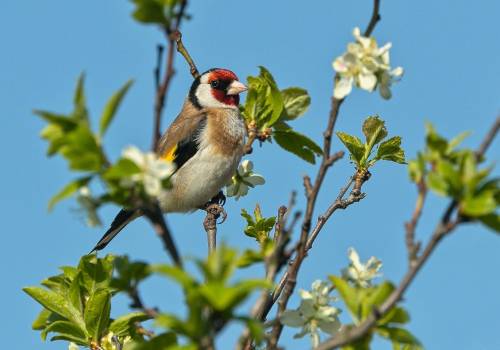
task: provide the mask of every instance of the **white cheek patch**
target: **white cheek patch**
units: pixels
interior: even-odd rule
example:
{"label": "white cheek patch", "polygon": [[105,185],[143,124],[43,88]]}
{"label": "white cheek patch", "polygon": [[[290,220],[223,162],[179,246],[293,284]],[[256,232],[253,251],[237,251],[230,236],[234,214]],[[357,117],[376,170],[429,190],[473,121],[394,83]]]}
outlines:
{"label": "white cheek patch", "polygon": [[228,105],[222,103],[216,99],[215,98],[212,94],[211,88],[212,89],[208,83],[200,83],[195,94],[198,100],[198,103],[204,108],[228,108]]}

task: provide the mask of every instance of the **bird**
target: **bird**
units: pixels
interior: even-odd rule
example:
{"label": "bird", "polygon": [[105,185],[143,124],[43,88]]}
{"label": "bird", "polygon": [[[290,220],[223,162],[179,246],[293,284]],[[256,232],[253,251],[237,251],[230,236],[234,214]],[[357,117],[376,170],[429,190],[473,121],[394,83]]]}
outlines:
{"label": "bird", "polygon": [[[194,211],[204,205],[221,191],[235,173],[243,154],[247,132],[246,124],[239,111],[239,94],[250,89],[238,80],[237,76],[230,70],[217,68],[213,68],[198,76],[192,84],[179,114],[166,131],[156,147],[159,159],[175,163],[177,168],[170,179],[173,188],[163,190],[157,198],[160,208],[165,213],[186,213]],[[126,225],[144,214],[140,210],[123,208],[117,215],[106,232],[91,252],[102,250]]]}

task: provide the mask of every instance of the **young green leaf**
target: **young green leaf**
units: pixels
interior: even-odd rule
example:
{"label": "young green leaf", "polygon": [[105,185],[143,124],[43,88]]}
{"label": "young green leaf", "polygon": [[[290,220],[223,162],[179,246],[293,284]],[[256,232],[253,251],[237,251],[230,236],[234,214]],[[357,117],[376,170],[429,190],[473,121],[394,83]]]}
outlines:
{"label": "young green leaf", "polygon": [[494,190],[485,190],[480,192],[476,194],[470,198],[466,198],[461,204],[461,212],[466,215],[474,217],[487,215],[493,213],[499,205],[495,198],[497,191],[493,189]]}
{"label": "young green leaf", "polygon": [[169,23],[164,13],[164,8],[163,1],[153,0],[131,0],[136,3],[137,7],[133,12],[132,15],[137,21],[145,23],[153,23],[163,25]]}
{"label": "young green leaf", "polygon": [[102,291],[97,291],[91,294],[86,304],[84,318],[87,331],[94,340],[99,339],[104,331],[107,327],[109,323],[110,312],[111,306],[111,293],[105,290],[100,290]]}
{"label": "young green leaf", "polygon": [[377,154],[374,158],[372,162],[376,161],[380,159],[382,160],[393,161],[404,165],[405,159],[404,154],[404,150],[400,148],[402,137],[396,136],[381,143],[378,149]]}
{"label": "young green leaf", "polygon": [[284,107],[279,118],[280,121],[288,121],[296,119],[301,116],[306,112],[310,105],[311,101],[310,97],[305,89],[300,88],[296,87],[290,87],[290,88],[282,90],[281,93],[283,99]]}
{"label": "young green leaf", "polygon": [[288,127],[281,125],[275,124],[274,126],[273,137],[276,141],[279,146],[288,151],[298,156],[304,160],[312,164],[315,164],[315,156],[321,156],[323,152],[319,146],[306,136],[295,131]]}
{"label": "young green leaf", "polygon": [[493,214],[483,215],[485,216],[479,216],[477,219],[485,225],[498,233],[500,233],[500,215],[491,213]]}
{"label": "young green leaf", "polygon": [[[42,340],[46,341],[46,337],[49,332],[59,333],[59,337],[63,337],[69,339],[79,345],[85,346],[89,346],[90,344],[87,333],[77,325],[71,322],[67,321],[56,321],[45,328],[41,334]],[[51,339],[55,341],[55,337]]]}
{"label": "young green leaf", "polygon": [[151,318],[148,315],[142,312],[134,312],[119,317],[112,322],[109,327],[109,331],[120,337],[130,334],[130,329],[135,327],[134,322],[142,322]]}
{"label": "young green leaf", "polygon": [[118,179],[132,175],[141,172],[141,169],[131,160],[127,158],[120,158],[118,162],[104,173],[104,177],[109,180]]}
{"label": "young green leaf", "polygon": [[357,291],[354,287],[350,286],[348,282],[341,278],[334,276],[327,277],[330,279],[337,289],[341,298],[347,307],[350,314],[356,325],[360,319],[359,310],[360,306],[359,304]]}
{"label": "young green leaf", "polygon": [[378,114],[374,117],[369,117],[363,122],[362,130],[366,138],[366,144],[372,144],[373,146],[377,144],[384,139],[387,135],[387,131],[385,125],[385,121],[380,120]]}
{"label": "young green leaf", "polygon": [[337,132],[335,133],[344,144],[349,151],[351,156],[351,159],[358,167],[361,166],[360,161],[364,157],[365,153],[365,146],[360,139],[354,136],[344,133]]}
{"label": "young green leaf", "polygon": [[100,123],[100,136],[102,137],[107,129],[113,118],[120,104],[122,99],[134,81],[133,79],[129,79],[122,88],[113,94],[108,101],[106,106],[101,116]]}

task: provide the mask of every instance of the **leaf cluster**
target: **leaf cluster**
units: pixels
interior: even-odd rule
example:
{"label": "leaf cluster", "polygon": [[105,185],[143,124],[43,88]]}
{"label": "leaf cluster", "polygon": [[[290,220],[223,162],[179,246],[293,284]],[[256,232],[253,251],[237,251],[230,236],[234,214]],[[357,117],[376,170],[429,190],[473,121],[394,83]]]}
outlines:
{"label": "leaf cluster", "polygon": [[109,283],[113,274],[113,255],[108,255],[104,258],[97,258],[95,254],[82,257],[77,267],[69,266],[59,267],[62,273],[45,279],[40,283],[47,289],[40,287],[24,287],[24,291],[44,307],[37,318],[32,324],[32,328],[36,330],[42,330],[41,336],[44,341],[49,333],[57,333],[50,341],[61,340],[70,341],[83,346],[95,348],[101,345],[102,337],[111,332],[122,340],[126,336],[138,337],[133,323],[149,319],[147,315],[141,312],[134,312],[115,319],[110,318],[111,298],[117,292]]}
{"label": "leaf cluster", "polygon": [[280,91],[271,73],[265,68],[260,66],[260,75],[255,77],[250,76],[247,78],[249,89],[244,106],[240,105],[240,109],[241,113],[248,125],[250,130],[254,129],[257,133],[257,137],[261,142],[266,140],[270,142],[274,139],[279,146],[288,151],[298,156],[311,164],[315,164],[315,156],[322,156],[322,149],[306,136],[293,130],[287,123],[300,117],[306,112],[310,105],[311,100],[306,90],[296,87],[291,87]]}
{"label": "leaf cluster", "polygon": [[[341,299],[345,305],[355,325],[359,325],[368,318],[372,311],[383,303],[389,296],[395,288],[391,282],[385,281],[378,285],[372,285],[366,288],[356,285],[352,285],[345,279],[335,276],[329,276],[329,278],[338,292]],[[409,331],[402,327],[411,320],[406,310],[400,306],[394,306],[385,316],[378,320],[374,328],[370,331],[361,339],[349,345],[341,348],[345,350],[368,350],[374,334],[376,334],[391,341],[394,349],[417,350],[423,350],[421,343]],[[352,327],[352,325],[344,325],[344,327]]]}
{"label": "leaf cluster", "polygon": [[474,151],[467,148],[457,148],[460,144],[470,133],[463,133],[449,141],[438,134],[432,124],[427,121],[426,147],[424,153],[418,153],[417,158],[409,161],[409,175],[411,180],[423,186],[427,186],[438,195],[451,198],[458,202],[459,212],[464,220],[478,221],[497,232],[500,232],[500,216],[497,211],[500,205],[500,178],[491,177],[493,166],[480,169],[479,165],[485,159],[478,159]]}
{"label": "leaf cluster", "polygon": [[[402,138],[399,136],[395,136],[381,143],[388,135],[388,133],[385,125],[385,121],[379,119],[378,114],[374,117],[369,117],[363,122],[362,131],[366,139],[365,144],[358,138],[349,134],[338,132],[335,133],[346,147],[350,153],[350,158],[359,170],[363,169],[367,169],[378,161],[383,160],[404,164],[405,162],[404,150],[400,147]],[[370,157],[376,152],[376,154],[371,159]]]}
{"label": "leaf cluster", "polygon": [[199,281],[189,273],[176,266],[166,265],[157,265],[153,267],[153,271],[176,282],[183,290],[186,304],[188,308],[187,318],[183,319],[172,314],[162,313],[156,319],[157,325],[189,339],[192,344],[198,344],[207,336],[213,335],[220,331],[227,323],[233,320],[243,323],[250,328],[251,336],[259,343],[264,339],[264,331],[261,323],[248,317],[235,314],[236,308],[244,302],[253,291],[263,288],[271,288],[268,282],[260,279],[248,279],[232,283],[230,279],[237,266],[238,256],[237,251],[221,245],[217,250],[209,255],[206,261],[200,260],[195,260],[195,264],[205,277],[205,282]]}
{"label": "leaf cluster", "polygon": [[238,267],[246,267],[258,262],[264,261],[266,257],[270,256],[274,250],[275,246],[274,242],[270,237],[270,233],[276,222],[276,217],[263,218],[260,207],[257,203],[254,210],[254,217],[248,214],[246,210],[242,209],[241,216],[245,218],[247,222],[247,225],[244,230],[245,235],[256,239],[259,244],[259,252],[252,249],[246,249],[238,261]]}

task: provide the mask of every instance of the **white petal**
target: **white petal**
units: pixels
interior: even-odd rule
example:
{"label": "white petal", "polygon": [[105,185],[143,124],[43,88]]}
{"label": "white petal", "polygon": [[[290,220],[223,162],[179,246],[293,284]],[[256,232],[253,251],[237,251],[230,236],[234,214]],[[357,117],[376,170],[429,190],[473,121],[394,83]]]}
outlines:
{"label": "white petal", "polygon": [[348,68],[344,60],[343,56],[340,56],[336,58],[332,65],[334,70],[340,73],[347,72],[348,70]]}
{"label": "white petal", "polygon": [[352,86],[354,79],[351,75],[350,77],[345,77],[340,79],[335,86],[334,90],[333,95],[336,99],[342,99],[349,94],[352,90]]}
{"label": "white petal", "polygon": [[160,160],[157,160],[156,163],[154,172],[157,177],[163,179],[167,178],[169,176],[175,171],[176,167],[175,163],[168,162]]}
{"label": "white petal", "polygon": [[371,92],[375,88],[377,81],[377,79],[375,75],[371,73],[365,74],[364,75],[363,73],[358,75],[359,87],[363,89]]}
{"label": "white petal", "polygon": [[244,178],[244,180],[248,182],[254,186],[266,184],[264,179],[261,175],[257,174],[253,174],[249,176]]}
{"label": "white petal", "polygon": [[388,43],[374,52],[374,55],[377,56],[381,56],[387,52],[392,46],[392,43],[388,42],[390,43]]}
{"label": "white petal", "polygon": [[136,147],[132,145],[130,145],[125,147],[122,151],[122,157],[125,158],[132,160],[137,165],[141,168],[143,168],[145,164],[145,161],[144,156],[140,150]]}
{"label": "white petal", "polygon": [[243,175],[245,173],[251,172],[253,169],[253,162],[252,162],[249,160],[245,160],[241,163],[241,167],[244,173],[239,175]]}
{"label": "white petal", "polygon": [[314,302],[312,299],[308,299],[304,300],[304,298],[301,302],[299,309],[303,317],[307,319],[313,317],[315,312],[314,307]]}
{"label": "white petal", "polygon": [[245,184],[241,183],[239,184],[239,188],[236,195],[235,200],[237,200],[241,197],[246,195],[248,192],[248,188]]}
{"label": "white petal", "polygon": [[397,67],[389,73],[390,75],[395,76],[400,76],[404,74],[404,70],[403,68],[398,66],[399,67]]}
{"label": "white petal", "polygon": [[341,324],[338,318],[337,317],[332,321],[318,321],[318,327],[324,332],[328,334],[333,336],[334,335],[338,332],[341,326]]}
{"label": "white petal", "polygon": [[315,293],[319,296],[324,296],[329,294],[328,287],[328,283],[324,281],[321,280],[317,280],[312,283],[312,288]]}
{"label": "white petal", "polygon": [[158,196],[162,190],[162,186],[161,182],[158,178],[151,176],[147,175],[145,176],[144,177],[144,188],[146,192],[149,196]]}
{"label": "white petal", "polygon": [[355,250],[355,249],[351,247],[351,248],[348,249],[348,254],[349,258],[352,262],[355,268],[359,271],[363,269],[364,269],[364,267],[360,262],[359,256]]}
{"label": "white petal", "polygon": [[280,318],[280,323],[283,325],[295,328],[302,327],[304,323],[303,319],[301,317],[299,312],[295,311],[285,310],[282,314]]}
{"label": "white petal", "polygon": [[299,289],[299,295],[300,295],[302,299],[306,300],[309,299],[314,299],[314,295],[311,293],[305,290],[301,289]]}
{"label": "white petal", "polygon": [[70,350],[79,350],[79,348],[75,343],[71,342],[68,348]]}

